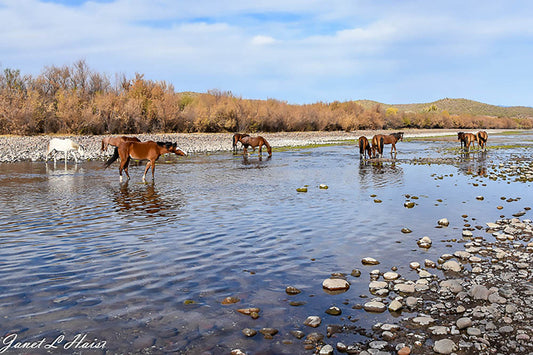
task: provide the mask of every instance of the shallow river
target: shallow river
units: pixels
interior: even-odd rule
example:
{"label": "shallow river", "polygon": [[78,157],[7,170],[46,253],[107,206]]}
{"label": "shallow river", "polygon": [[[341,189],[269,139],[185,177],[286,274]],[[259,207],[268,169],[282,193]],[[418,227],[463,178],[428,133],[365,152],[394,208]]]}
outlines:
{"label": "shallow river", "polygon": [[[522,211],[531,219],[531,182],[515,181],[515,176],[502,176],[500,162],[532,160],[533,133],[489,137],[489,152],[460,155],[456,139],[399,141],[397,159],[364,164],[351,144],[275,152],[271,159],[253,154],[248,159],[228,153],[159,159],[154,183],[140,183],[144,164],[130,167],[131,181],[120,185],[116,162],[110,169],[102,170],[102,162],[36,163],[0,164],[0,338],[0,348],[16,338],[6,352],[18,353],[15,342],[38,342],[35,352],[45,352],[45,345],[55,346],[53,353],[80,351],[83,345],[101,349],[91,353],[140,352],[149,347],[153,353],[201,353],[226,354],[237,347],[250,353],[307,354],[302,341],[289,334],[292,329],[325,334],[329,324],[346,325],[358,329],[324,339],[326,343],[365,341],[362,329],[369,333],[374,322],[396,321],[390,313],[368,313],[356,306],[373,297],[368,290],[370,270],[388,271],[395,265],[402,276],[416,281],[416,273],[407,267],[411,261],[437,260],[442,253],[452,253],[464,227],[475,228],[474,233],[490,238],[479,226]],[[344,273],[351,284],[349,291],[335,295],[323,291],[321,282],[333,273]],[[266,326],[280,331],[269,340],[260,333],[248,339],[240,331],[245,328],[259,330]],[[308,315],[319,315],[323,322],[317,329],[302,325]],[[260,307],[258,320],[236,312],[237,308]],[[415,241],[426,235],[434,241],[430,250],[419,249]],[[382,262],[376,266],[363,266],[360,259],[371,256]],[[324,313],[332,305],[342,309],[340,317]],[[290,296],[285,292],[287,286],[297,287],[302,293]],[[448,228],[436,228],[439,218],[450,219]],[[241,300],[225,306],[221,302],[228,296]],[[362,271],[360,278],[349,275],[356,268]],[[414,208],[404,208],[404,202],[415,202]],[[295,191],[308,184],[307,194]],[[402,228],[410,228],[413,233],[403,234]]]}

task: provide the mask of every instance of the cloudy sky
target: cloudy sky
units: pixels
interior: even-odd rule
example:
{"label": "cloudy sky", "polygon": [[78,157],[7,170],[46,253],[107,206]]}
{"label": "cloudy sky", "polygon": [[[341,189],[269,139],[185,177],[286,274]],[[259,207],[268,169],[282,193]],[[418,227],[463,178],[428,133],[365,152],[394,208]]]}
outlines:
{"label": "cloudy sky", "polygon": [[23,74],[37,75],[47,66],[64,66],[84,58],[91,69],[114,78],[115,74],[125,74],[130,78],[137,72],[152,80],[164,80],[174,85],[176,91],[205,92],[212,89],[230,91],[237,96],[253,99],[273,98],[294,103],[309,103],[369,99],[391,104],[429,102],[446,97],[471,99],[492,104],[533,106],[533,1],[525,0],[327,0],[201,0],[191,1],[169,0],[0,0],[0,69],[20,69]]}

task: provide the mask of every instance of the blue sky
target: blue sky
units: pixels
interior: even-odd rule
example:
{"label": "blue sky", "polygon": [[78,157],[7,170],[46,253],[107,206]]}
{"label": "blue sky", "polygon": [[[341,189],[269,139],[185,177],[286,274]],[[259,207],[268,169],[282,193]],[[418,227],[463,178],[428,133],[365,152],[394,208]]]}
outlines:
{"label": "blue sky", "polygon": [[465,98],[492,104],[533,106],[533,25],[533,2],[524,0],[503,1],[407,0],[272,0],[242,1],[209,0],[205,1],[141,0],[0,0],[0,69],[20,69],[23,74],[37,75],[47,66],[63,66],[84,59],[91,69],[106,74],[113,80],[115,74],[125,74],[129,77],[141,72],[148,79],[165,81],[174,85],[176,91],[205,92],[212,89],[228,91],[241,98],[260,99],[272,98],[298,104],[368,99],[391,104],[429,102],[444,98]]}

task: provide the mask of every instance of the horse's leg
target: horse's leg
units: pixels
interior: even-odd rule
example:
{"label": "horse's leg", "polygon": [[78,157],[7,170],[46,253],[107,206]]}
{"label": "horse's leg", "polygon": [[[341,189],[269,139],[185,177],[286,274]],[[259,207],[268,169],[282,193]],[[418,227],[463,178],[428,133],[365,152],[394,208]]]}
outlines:
{"label": "horse's leg", "polygon": [[142,180],[143,180],[144,183],[146,181],[145,178],[148,171],[151,165],[152,167],[152,174],[153,172],[153,164],[151,160],[146,164],[146,165]]}
{"label": "horse's leg", "polygon": [[262,148],[263,144],[260,144],[259,147],[259,156],[263,155],[262,154]]}
{"label": "horse's leg", "polygon": [[243,146],[243,155],[247,155],[247,147],[245,146]]}

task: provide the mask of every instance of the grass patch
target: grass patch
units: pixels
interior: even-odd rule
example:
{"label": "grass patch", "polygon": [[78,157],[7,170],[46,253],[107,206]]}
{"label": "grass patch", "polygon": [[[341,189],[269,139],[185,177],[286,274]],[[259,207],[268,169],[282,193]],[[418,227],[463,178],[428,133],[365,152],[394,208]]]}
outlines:
{"label": "grass patch", "polygon": [[321,147],[333,146],[344,145],[355,145],[357,144],[357,140],[349,139],[351,140],[344,140],[335,142],[321,143],[315,143],[298,145],[290,146],[272,147],[273,152],[280,152],[298,150],[311,149]]}

